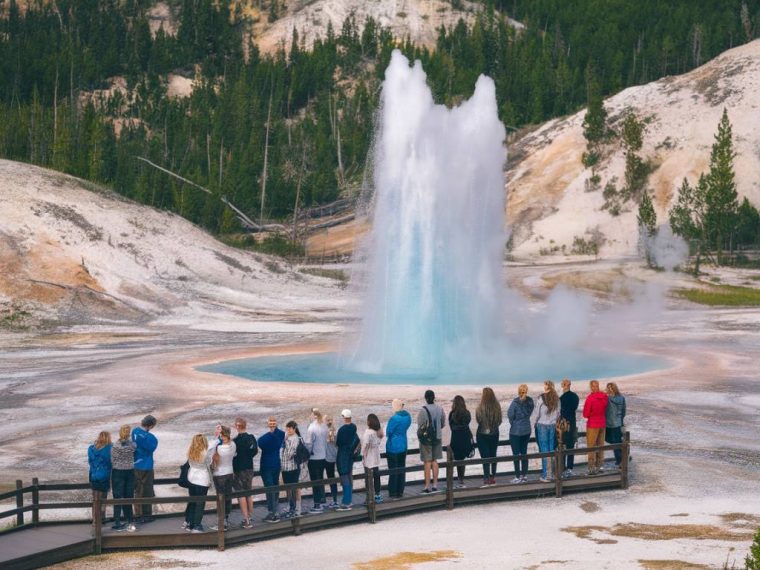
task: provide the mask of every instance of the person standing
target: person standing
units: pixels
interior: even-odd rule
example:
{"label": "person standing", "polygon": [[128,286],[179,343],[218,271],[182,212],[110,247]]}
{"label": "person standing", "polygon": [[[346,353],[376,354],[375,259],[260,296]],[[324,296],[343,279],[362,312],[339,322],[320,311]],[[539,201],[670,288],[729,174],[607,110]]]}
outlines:
{"label": "person standing", "polygon": [[341,479],[341,484],[343,493],[342,497],[341,504],[336,510],[343,511],[348,511],[352,509],[352,500],[354,451],[359,443],[356,426],[352,422],[352,414],[350,409],[344,409],[341,413],[344,423],[338,431],[336,439],[337,451],[336,465],[338,473]]}
{"label": "person standing", "polygon": [[[210,447],[209,452],[212,456],[213,481],[216,489],[217,495],[222,494],[225,499],[225,517],[223,530],[229,530],[229,517],[232,506],[232,500],[231,498],[234,473],[233,468],[233,460],[236,453],[236,445],[231,439],[231,429],[227,426],[221,426],[219,433],[219,440],[215,440]],[[212,526],[211,530],[218,530],[218,526]]]}
{"label": "person standing", "polygon": [[[587,446],[590,448],[603,445],[605,437],[606,419],[606,411],[608,404],[608,397],[605,393],[600,391],[598,380],[592,380],[590,383],[590,393],[587,397],[584,403],[583,415],[587,422]],[[597,473],[603,469],[604,453],[600,451],[588,453],[588,474],[592,475]]]}
{"label": "person standing", "polygon": [[[253,465],[253,459],[258,452],[258,444],[255,437],[247,432],[247,421],[239,416],[235,421],[237,434],[233,441],[235,446],[236,453],[233,459],[233,491],[250,491],[252,487],[253,476],[254,472]],[[252,528],[253,503],[253,496],[249,495],[245,497],[240,497],[238,501],[243,519],[242,528],[248,529]]]}
{"label": "person standing", "polygon": [[388,492],[390,498],[403,498],[406,476],[405,465],[408,446],[407,433],[412,421],[411,415],[405,410],[403,401],[395,398],[392,402],[393,414],[386,425],[386,457],[389,471]]}
{"label": "person standing", "polygon": [[379,474],[380,458],[380,445],[384,435],[379,419],[376,414],[369,414],[367,418],[367,428],[362,438],[362,457],[364,467],[370,471],[373,477],[374,489],[374,498],[376,503],[381,503],[383,500],[381,492],[381,479]]}
{"label": "person standing", "polygon": [[[426,428],[430,431],[428,443],[420,442],[420,457],[424,464],[424,484],[423,495],[439,491],[437,487],[439,471],[438,460],[442,459],[442,433],[445,426],[445,415],[443,409],[435,403],[435,395],[433,390],[427,390],[424,395],[425,402],[417,417],[417,423],[420,430]],[[431,474],[432,476],[432,487],[431,484]]]}
{"label": "person standing", "polygon": [[[577,438],[577,428],[576,415],[579,404],[579,398],[576,393],[571,390],[571,381],[566,378],[562,380],[561,386],[563,392],[560,398],[560,415],[567,423],[568,429],[562,434],[563,444],[567,449],[574,449]],[[568,477],[573,475],[575,454],[564,454],[563,476]]]}
{"label": "person standing", "polygon": [[[291,484],[298,483],[300,472],[300,466],[296,460],[296,456],[299,443],[301,439],[296,421],[291,420],[286,423],[285,438],[284,442],[280,451],[280,461],[282,472],[282,476],[284,484]],[[286,495],[288,500],[289,509],[283,513],[283,518],[293,518],[301,515],[300,510],[297,510],[297,489],[291,488],[286,491]]]}
{"label": "person standing", "polygon": [[[150,433],[155,427],[158,421],[151,415],[146,415],[142,420],[140,426],[133,429],[131,437],[136,446],[134,457],[134,474],[135,478],[134,493],[134,498],[150,498],[155,497],[154,486],[154,464],[153,455],[158,445],[158,441],[154,434]],[[134,514],[138,522],[143,523],[152,522],[152,504],[136,504]]]}
{"label": "person standing", "polygon": [[[271,416],[267,419],[268,432],[260,436],[258,440],[258,444],[261,451],[260,466],[260,473],[264,487],[273,487],[278,485],[281,467],[280,460],[280,450],[283,444],[285,437],[285,433],[277,427],[277,421],[275,417]],[[265,517],[264,522],[272,523],[280,521],[279,516],[277,512],[278,508],[279,493],[275,491],[266,492],[268,515]]]}
{"label": "person standing", "polygon": [[[481,401],[476,409],[476,420],[478,425],[476,433],[476,440],[481,458],[491,458],[496,456],[499,437],[499,428],[503,420],[501,407],[491,387],[485,387],[482,391]],[[497,462],[485,462],[483,466],[483,486],[496,484],[495,478]]]}
{"label": "person standing", "polygon": [[[311,455],[308,461],[309,480],[313,481],[318,481],[324,479],[325,473],[327,439],[328,435],[328,429],[324,422],[322,413],[317,408],[313,408],[312,413],[312,421],[308,427],[304,438],[304,442]],[[321,514],[325,506],[325,490],[324,485],[317,485],[312,488],[313,500],[313,506],[309,512],[313,514]]]}
{"label": "person standing", "polygon": [[[539,452],[545,453],[554,451],[556,447],[556,426],[560,411],[559,397],[557,393],[553,382],[546,380],[543,386],[544,392],[538,397],[538,415],[535,428],[537,445],[538,444]],[[551,460],[546,457],[542,457],[542,473],[540,479],[541,482],[549,482],[551,479]]]}
{"label": "person standing", "polygon": [[[325,416],[324,421],[327,428],[327,437],[325,451],[325,472],[327,478],[334,478],[336,473],[337,447],[336,443],[337,435],[333,420],[331,416]],[[338,490],[337,483],[330,483],[331,500],[332,500],[328,507],[334,509],[338,507]]]}
{"label": "person standing", "polygon": [[[515,457],[526,455],[531,432],[530,420],[534,409],[534,401],[528,394],[528,387],[525,383],[518,386],[518,395],[510,404],[507,414],[510,424],[509,436],[512,453]],[[511,483],[527,483],[528,465],[528,459],[514,459],[514,466],[515,476]]]}
{"label": "person standing", "polygon": [[[111,481],[114,499],[133,498],[134,494],[134,454],[136,446],[130,437],[131,431],[129,425],[122,425],[119,432],[119,439],[113,446],[111,450],[111,458],[112,464]],[[126,505],[114,505],[114,522],[112,529],[118,531],[136,532],[136,528],[133,522],[133,512],[131,503]],[[122,512],[126,523],[122,523],[121,518]]]}
{"label": "person standing", "polygon": [[[606,411],[606,419],[605,442],[610,443],[622,443],[622,433],[626,411],[626,405],[625,398],[620,392],[616,383],[610,381],[606,386],[606,393],[608,397],[608,405]],[[614,449],[615,466],[620,467],[622,460],[622,449]]]}
{"label": "person standing", "polygon": [[[89,480],[92,491],[93,501],[99,498],[102,501],[106,499],[109,491],[112,468],[111,452],[112,446],[111,436],[109,432],[101,430],[95,442],[88,447]],[[101,508],[101,524],[105,519],[105,504]]]}
{"label": "person standing", "polygon": [[[452,402],[452,408],[448,417],[448,421],[451,433],[450,445],[452,450],[453,459],[457,461],[467,459],[474,446],[472,433],[470,428],[471,418],[471,414],[467,408],[464,398],[460,395],[456,395]],[[456,467],[457,473],[457,488],[465,488],[465,477],[466,465],[459,465]]]}
{"label": "person standing", "polygon": [[[188,473],[188,493],[190,497],[201,496],[207,496],[212,479],[211,469],[212,455],[208,449],[206,437],[202,434],[195,434],[192,439],[187,454],[187,458],[189,466]],[[185,527],[188,532],[197,533],[205,532],[202,521],[206,502],[189,502],[185,512]]]}

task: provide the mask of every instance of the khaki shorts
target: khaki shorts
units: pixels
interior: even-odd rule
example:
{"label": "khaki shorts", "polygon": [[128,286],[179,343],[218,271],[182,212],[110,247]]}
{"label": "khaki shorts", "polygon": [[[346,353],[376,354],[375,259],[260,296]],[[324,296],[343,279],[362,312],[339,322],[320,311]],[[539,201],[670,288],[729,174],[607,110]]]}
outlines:
{"label": "khaki shorts", "polygon": [[252,470],[244,470],[240,471],[234,472],[233,483],[233,490],[238,491],[251,490],[254,471]]}
{"label": "khaki shorts", "polygon": [[431,445],[426,445],[420,444],[420,457],[423,462],[428,462],[442,459],[442,441],[438,441]]}

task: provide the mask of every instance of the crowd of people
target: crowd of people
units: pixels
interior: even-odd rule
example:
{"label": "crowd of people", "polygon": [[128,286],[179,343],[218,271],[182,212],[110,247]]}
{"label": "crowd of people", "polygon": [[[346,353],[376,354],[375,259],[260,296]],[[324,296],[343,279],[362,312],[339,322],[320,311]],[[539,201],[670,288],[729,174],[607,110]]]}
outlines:
{"label": "crowd of people", "polygon": [[[280,513],[277,485],[340,478],[341,494],[336,483],[329,484],[329,502],[324,484],[313,484],[311,514],[320,514],[328,510],[351,511],[354,463],[361,462],[371,476],[375,503],[382,502],[380,469],[382,447],[384,440],[388,474],[387,493],[391,500],[405,495],[408,434],[413,419],[400,398],[391,401],[392,412],[384,430],[377,414],[369,413],[361,437],[350,409],[343,409],[337,422],[314,407],[304,435],[295,420],[289,420],[282,431],[275,416],[267,419],[267,431],[258,438],[247,432],[247,421],[239,416],[234,423],[234,438],[232,428],[218,423],[211,439],[200,433],[192,435],[185,464],[180,469],[179,483],[192,497],[207,496],[211,487],[226,498],[224,530],[228,530],[233,492],[253,490],[254,458],[260,451],[259,472],[266,496],[267,514],[263,521],[270,523],[301,516],[301,489],[294,486],[286,489],[287,507]],[[475,411],[476,433],[471,430],[472,416],[462,395],[454,396],[448,416],[436,401],[435,392],[427,389],[417,419],[420,460],[424,463],[424,495],[438,492],[439,461],[443,458],[443,430],[448,424],[451,434],[449,444],[455,462],[473,457],[476,450],[483,459],[496,458],[503,412],[493,388],[485,387]],[[527,482],[529,460],[517,457],[526,455],[532,432],[535,436],[539,452],[554,452],[559,437],[567,449],[574,449],[578,439],[577,416],[580,400],[567,378],[561,382],[561,396],[552,381],[544,381],[542,393],[533,399],[526,384],[520,385],[506,412],[509,425],[509,441],[514,459],[514,485]],[[94,498],[105,499],[110,489],[114,499],[154,497],[154,454],[159,442],[152,432],[158,421],[148,414],[137,427],[121,426],[118,440],[113,444],[110,432],[102,431],[88,450],[89,478]],[[614,381],[607,384],[604,392],[594,379],[582,408],[588,448],[622,442],[626,403]],[[151,504],[115,505],[112,530],[132,532],[154,519]],[[188,502],[182,527],[191,533],[206,532],[202,522],[205,502]],[[552,462],[542,457],[540,482],[550,482],[555,476],[572,477],[575,454],[565,454],[561,474],[552,473]],[[252,527],[253,499],[251,494],[238,499],[243,529]],[[604,452],[588,453],[588,475],[604,470]],[[496,461],[483,462],[483,486],[496,485]],[[466,487],[466,465],[456,465],[456,488]],[[622,452],[614,449],[615,466],[622,463]]]}

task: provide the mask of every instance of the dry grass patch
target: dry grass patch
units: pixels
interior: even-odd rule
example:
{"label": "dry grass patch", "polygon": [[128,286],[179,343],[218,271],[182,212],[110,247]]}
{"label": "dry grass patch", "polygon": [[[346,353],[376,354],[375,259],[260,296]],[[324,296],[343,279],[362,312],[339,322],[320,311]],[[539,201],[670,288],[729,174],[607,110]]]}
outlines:
{"label": "dry grass patch", "polygon": [[167,568],[197,568],[205,565],[201,563],[187,561],[171,558],[161,559],[149,552],[133,551],[126,551],[82,558],[61,563],[48,567],[55,570],[81,570],[98,569],[106,567],[110,570],[143,570]]}
{"label": "dry grass patch", "polygon": [[[669,540],[682,539],[705,540],[740,541],[751,540],[754,534],[750,525],[745,532],[744,527],[729,529],[712,525],[688,524],[662,525],[635,523],[628,523],[624,524],[617,524],[610,528],[599,526],[566,527],[561,530],[574,534],[578,537],[592,541],[598,544],[609,544],[617,541],[598,536],[604,534],[616,537],[623,537],[644,540]],[[727,516],[738,515],[735,513],[731,513]]]}
{"label": "dry grass patch", "polygon": [[720,516],[724,523],[741,528],[747,528],[754,529],[760,526],[760,516],[744,513],[731,512],[733,513],[725,513]]}
{"label": "dry grass patch", "polygon": [[583,511],[587,513],[592,513],[597,512],[601,509],[597,503],[589,501],[585,501],[579,506]]}
{"label": "dry grass patch", "polygon": [[710,566],[706,565],[677,560],[637,560],[645,570],[709,570]]}
{"label": "dry grass patch", "polygon": [[462,557],[462,553],[452,550],[440,550],[429,552],[400,552],[390,556],[379,558],[366,562],[355,563],[351,566],[356,570],[412,570],[413,565],[432,562],[441,562],[454,560]]}

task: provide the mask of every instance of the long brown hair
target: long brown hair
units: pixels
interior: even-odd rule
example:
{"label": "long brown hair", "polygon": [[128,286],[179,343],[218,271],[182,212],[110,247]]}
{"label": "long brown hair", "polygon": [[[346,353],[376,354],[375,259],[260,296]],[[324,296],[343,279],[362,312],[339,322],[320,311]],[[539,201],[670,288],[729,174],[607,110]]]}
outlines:
{"label": "long brown hair", "polygon": [[610,382],[606,384],[606,389],[608,392],[612,392],[613,397],[614,396],[620,396],[620,392],[616,383],[614,382]]}
{"label": "long brown hair", "polygon": [[370,413],[367,418],[367,422],[368,428],[377,432],[381,429],[381,425],[379,419],[376,414]]}
{"label": "long brown hair", "polygon": [[544,382],[544,387],[549,389],[542,394],[543,400],[549,411],[552,412],[558,407],[559,403],[559,397],[556,391],[555,386],[553,382],[549,380]]}
{"label": "long brown hair", "polygon": [[207,452],[208,444],[204,435],[200,434],[195,434],[192,439],[187,455],[189,460],[198,463],[202,463],[204,460]]}
{"label": "long brown hair", "polygon": [[106,431],[101,431],[98,436],[94,444],[96,449],[101,449],[107,446],[112,444],[111,436],[110,432]]}
{"label": "long brown hair", "polygon": [[486,429],[491,430],[499,426],[502,422],[502,411],[499,403],[492,388],[486,386],[482,391],[482,395],[481,400],[476,409],[476,418],[479,424],[483,424]]}
{"label": "long brown hair", "polygon": [[466,404],[464,398],[460,395],[456,395],[453,400],[450,415],[452,421],[458,424],[461,424],[465,422],[467,417],[467,409]]}

